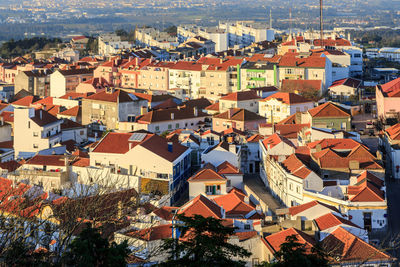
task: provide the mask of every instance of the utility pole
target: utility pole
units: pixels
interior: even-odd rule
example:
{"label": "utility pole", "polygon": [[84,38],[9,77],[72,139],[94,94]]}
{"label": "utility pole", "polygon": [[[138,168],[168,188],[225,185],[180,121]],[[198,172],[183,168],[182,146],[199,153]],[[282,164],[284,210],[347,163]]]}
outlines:
{"label": "utility pole", "polygon": [[320,34],[321,44],[321,48],[325,47],[323,45],[323,0],[320,0]]}

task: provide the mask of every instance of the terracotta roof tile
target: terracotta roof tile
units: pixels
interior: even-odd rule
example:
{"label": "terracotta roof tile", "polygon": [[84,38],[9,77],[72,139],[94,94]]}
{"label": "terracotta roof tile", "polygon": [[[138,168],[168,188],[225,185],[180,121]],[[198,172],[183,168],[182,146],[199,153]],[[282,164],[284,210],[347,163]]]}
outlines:
{"label": "terracotta roof tile", "polygon": [[178,214],[183,214],[186,216],[202,215],[204,217],[213,217],[219,219],[223,218],[222,217],[221,207],[219,206],[213,201],[209,199],[205,196],[204,195],[200,195],[195,198],[187,203],[183,206],[181,208],[178,212]]}
{"label": "terracotta roof tile", "polygon": [[224,161],[224,162],[217,166],[217,171],[218,173],[223,175],[224,174],[242,174],[242,172],[236,167],[227,161]]}
{"label": "terracotta roof tile", "polygon": [[268,101],[272,99],[276,99],[286,104],[292,105],[302,103],[311,103],[314,101],[305,98],[305,97],[302,96],[297,94],[285,92],[279,92],[274,94],[273,94],[262,100],[264,102]]}
{"label": "terracotta roof tile", "polygon": [[305,245],[307,250],[311,250],[315,243],[315,240],[310,236],[301,231],[298,230],[294,228],[290,228],[270,235],[264,238],[273,250],[272,252],[275,253],[279,251],[282,244],[282,243],[286,242],[286,238],[289,236],[295,235],[297,238],[297,242],[298,242]]}
{"label": "terracotta roof tile", "polygon": [[326,103],[312,109],[308,110],[309,114],[313,117],[351,117],[351,115],[346,111],[342,108],[335,104],[331,102]]}
{"label": "terracotta roof tile", "polygon": [[315,221],[320,231],[323,231],[329,229],[329,228],[342,225],[342,224],[354,227],[360,228],[360,227],[350,221],[343,218],[332,213],[328,213],[315,219]]}
{"label": "terracotta roof tile", "polygon": [[265,117],[263,117],[253,112],[249,111],[245,109],[236,108],[232,108],[227,111],[224,112],[213,116],[213,118],[227,119],[231,120],[242,121],[248,121],[265,120]]}
{"label": "terracotta roof tile", "polygon": [[194,182],[213,181],[222,181],[226,182],[227,179],[216,172],[214,170],[210,169],[206,168],[208,169],[203,169],[199,171],[188,179],[188,182]]}
{"label": "terracotta roof tile", "polygon": [[326,204],[315,200],[301,205],[295,206],[289,208],[289,214],[292,216],[294,216],[300,213],[318,205],[321,205],[327,208],[333,210],[331,211],[339,212],[339,211],[336,207],[332,206]]}
{"label": "terracotta roof tile", "polygon": [[299,93],[304,92],[320,91],[322,87],[322,81],[320,80],[301,80],[283,79],[282,82],[281,90],[287,92],[291,92],[295,93],[295,92]]}
{"label": "terracotta roof tile", "polygon": [[231,93],[227,95],[220,98],[220,100],[239,101],[243,101],[256,99],[260,99],[262,98],[258,96],[256,92],[252,90],[247,90],[249,91],[244,91]]}

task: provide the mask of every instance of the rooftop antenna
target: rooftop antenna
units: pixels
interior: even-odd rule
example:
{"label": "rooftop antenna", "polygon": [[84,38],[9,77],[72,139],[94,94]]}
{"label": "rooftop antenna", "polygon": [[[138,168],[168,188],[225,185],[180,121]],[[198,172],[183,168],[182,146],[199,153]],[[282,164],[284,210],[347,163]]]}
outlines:
{"label": "rooftop antenna", "polygon": [[323,0],[320,0],[320,34],[321,44],[321,48],[325,47],[323,45]]}

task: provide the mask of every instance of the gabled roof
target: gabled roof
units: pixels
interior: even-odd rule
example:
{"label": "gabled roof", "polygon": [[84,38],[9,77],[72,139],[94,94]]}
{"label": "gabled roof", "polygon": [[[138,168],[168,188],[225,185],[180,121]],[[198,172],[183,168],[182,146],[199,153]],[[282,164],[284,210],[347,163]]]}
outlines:
{"label": "gabled roof", "polygon": [[380,85],[377,86],[379,90],[381,90],[384,96],[387,97],[400,97],[400,78],[398,78],[396,79],[391,81],[384,84]]}
{"label": "gabled roof", "polygon": [[278,133],[279,135],[288,139],[296,139],[298,138],[298,134],[305,128],[309,128],[310,126],[310,124],[275,124],[274,127],[275,133]]}
{"label": "gabled roof", "polygon": [[201,215],[204,217],[211,217],[219,219],[222,219],[223,215],[222,217],[221,207],[219,206],[213,201],[209,199],[205,196],[200,194],[200,195],[195,198],[187,203],[183,206],[181,208],[178,212],[178,214],[185,214],[185,216],[188,216]]}
{"label": "gabled roof", "polygon": [[167,221],[171,221],[173,217],[173,215],[172,211],[180,208],[174,207],[164,206],[157,209],[153,210],[153,213],[157,215],[159,217]]}
{"label": "gabled roof", "polygon": [[243,121],[265,120],[265,117],[263,117],[253,112],[249,111],[245,109],[236,108],[232,108],[222,113],[214,115],[213,118],[226,119],[230,120]]}
{"label": "gabled roof", "polygon": [[283,91],[290,92],[307,92],[320,91],[322,87],[322,81],[320,80],[300,80],[302,79],[297,80],[287,79],[283,79],[282,82],[281,90]]}
{"label": "gabled roof", "polygon": [[195,175],[194,175],[190,177],[187,181],[190,182],[194,182],[213,181],[221,181],[226,182],[227,179],[219,174],[213,170],[208,168],[198,171]]}
{"label": "gabled roof", "polygon": [[335,87],[341,85],[342,85],[354,88],[358,88],[361,84],[362,81],[354,78],[347,78],[343,79],[334,81],[330,87],[329,88]]}
{"label": "gabled roof", "polygon": [[69,109],[67,109],[59,113],[59,115],[70,116],[77,117],[79,113],[80,109],[80,106],[76,106],[74,107],[73,107]]}
{"label": "gabled roof", "polygon": [[43,126],[53,123],[58,122],[62,123],[62,120],[60,120],[56,117],[50,114],[49,112],[39,109],[40,110],[35,110],[35,116],[30,119],[35,122],[38,125],[42,127]]}
{"label": "gabled roof", "polygon": [[274,94],[273,94],[262,100],[264,102],[274,99],[275,99],[286,104],[292,105],[296,104],[305,103],[312,103],[312,100],[307,99],[304,97],[300,95],[292,93],[284,92],[278,92]]}
{"label": "gabled roof", "polygon": [[351,115],[346,111],[342,108],[335,104],[331,102],[326,103],[312,109],[308,110],[309,114],[313,117],[317,117],[321,118],[328,117],[351,117]]}
{"label": "gabled roof", "polygon": [[344,225],[348,225],[348,226],[360,228],[359,226],[346,219],[343,218],[332,213],[328,213],[328,214],[323,215],[315,219],[315,221],[320,231],[323,231],[336,226]]}
{"label": "gabled roof", "polygon": [[[136,117],[136,122],[140,123],[149,124],[157,122],[170,121],[179,120],[190,119],[198,117],[200,118],[204,117],[209,116],[208,114],[204,113],[200,110],[195,111],[195,107],[194,108],[189,107],[185,108],[173,108],[154,110],[144,114]],[[196,115],[196,111],[197,113],[197,117]]]}
{"label": "gabled roof", "polygon": [[351,202],[381,202],[385,201],[385,199],[384,192],[378,188],[375,184],[365,179],[357,185],[355,186],[348,186],[348,194]]}
{"label": "gabled roof", "polygon": [[295,206],[289,208],[289,214],[292,216],[294,216],[298,214],[314,207],[318,205],[320,205],[332,210],[332,211],[339,212],[339,211],[336,207],[332,206],[326,204],[315,200],[301,205]]}
{"label": "gabled roof", "polygon": [[398,123],[396,124],[385,130],[385,131],[392,140],[400,140],[400,123]]}
{"label": "gabled roof", "polygon": [[305,245],[307,250],[309,250],[314,246],[315,242],[315,240],[310,236],[305,233],[294,228],[290,228],[270,235],[266,237],[265,238],[265,239],[269,245],[272,250],[271,252],[274,253],[279,252],[281,244],[286,242],[286,238],[289,236],[295,235],[297,238],[297,242],[298,242]]}
{"label": "gabled roof", "polygon": [[281,59],[279,63],[280,68],[281,67],[290,67],[311,68],[325,68],[326,62],[326,58],[324,57],[316,57],[298,58],[291,54],[285,54]]}
{"label": "gabled roof", "polygon": [[295,154],[291,154],[287,159],[282,162],[282,164],[286,170],[287,170],[293,175],[297,177],[302,179],[306,179],[312,172]]}
{"label": "gabled roof", "polygon": [[227,95],[220,98],[220,100],[237,101],[243,101],[256,99],[260,99],[262,98],[258,96],[256,92],[252,90],[247,90],[249,91],[244,91],[231,93]]}
{"label": "gabled roof", "polygon": [[[255,210],[255,205],[252,203],[246,203],[245,198],[247,196],[242,193],[244,192],[232,189],[228,194],[215,197],[214,200],[217,204],[225,209],[227,217],[241,217],[246,218],[249,214],[251,212]],[[262,215],[256,212],[252,218],[257,219],[255,218],[261,219]]]}
{"label": "gabled roof", "polygon": [[206,107],[205,106],[205,110],[215,111],[219,111],[219,103],[217,102],[215,103],[210,105]]}
{"label": "gabled roof", "polygon": [[347,231],[341,227],[339,227],[334,231],[322,241],[322,247],[326,248],[326,250],[332,252],[332,254],[337,255],[338,260],[336,260],[336,257],[332,257],[332,262],[343,263],[348,262],[355,263],[360,262],[358,263],[368,264],[368,262],[385,261],[390,261],[395,260],[390,256],[380,251],[376,248],[369,244],[365,242],[361,239]]}
{"label": "gabled roof", "polygon": [[54,166],[58,166],[60,167],[65,166],[65,156],[63,155],[38,155],[40,154],[36,155],[27,161],[25,164],[30,165],[35,165]]}
{"label": "gabled roof", "polygon": [[351,150],[361,145],[363,145],[352,139],[341,139],[328,138],[316,141],[307,144],[307,148],[308,147],[312,149],[317,147],[317,145],[320,145],[322,150],[323,149],[330,148],[334,150]]}
{"label": "gabled roof", "polygon": [[166,224],[164,225],[152,226],[152,227],[139,230],[126,233],[126,235],[132,237],[143,240],[148,241],[162,240],[163,239],[172,238],[172,224]]}
{"label": "gabled roof", "polygon": [[[131,138],[132,134],[133,133],[118,133],[110,132],[102,139],[101,139],[92,152],[103,153],[114,153],[123,154],[127,152],[132,148],[140,143],[141,142],[129,142],[129,138]],[[149,134],[144,137],[143,141],[147,140],[153,135]]]}
{"label": "gabled roof", "polygon": [[104,90],[86,97],[86,99],[91,100],[103,101],[108,102],[112,102],[117,103],[117,102],[121,103],[126,102],[130,102],[138,100],[138,99],[134,94],[130,94],[122,90],[116,89],[117,90],[112,90],[112,92],[108,92],[107,90]]}
{"label": "gabled roof", "polygon": [[33,96],[26,96],[18,100],[11,103],[13,105],[23,106],[28,107],[35,102],[39,101],[40,99],[39,97]]}
{"label": "gabled roof", "polygon": [[283,142],[290,146],[295,147],[293,143],[284,137],[281,136],[275,133],[264,140],[262,142],[265,148],[268,149],[268,145],[271,148],[275,147],[277,145],[282,142]]}
{"label": "gabled roof", "polygon": [[242,172],[236,167],[227,161],[224,161],[224,162],[217,166],[217,170],[218,174],[242,174]]}
{"label": "gabled roof", "polygon": [[263,136],[259,134],[255,134],[251,136],[246,139],[247,142],[250,143],[258,143],[259,141],[264,139],[264,136]]}

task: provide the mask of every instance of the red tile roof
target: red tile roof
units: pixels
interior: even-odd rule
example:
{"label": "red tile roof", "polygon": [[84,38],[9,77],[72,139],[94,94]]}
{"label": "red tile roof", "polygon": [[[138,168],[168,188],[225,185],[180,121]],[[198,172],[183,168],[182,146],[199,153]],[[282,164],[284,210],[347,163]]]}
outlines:
{"label": "red tile roof", "polygon": [[169,121],[174,120],[180,120],[196,118],[196,117],[201,118],[205,117],[209,115],[197,109],[197,116],[195,116],[195,108],[187,107],[189,108],[174,108],[155,110],[149,112],[142,115],[136,117],[136,122],[140,123],[149,124],[157,122]]}
{"label": "red tile roof", "polygon": [[136,97],[132,94],[130,94],[122,90],[117,89],[110,92],[108,92],[105,90],[99,92],[91,95],[86,98],[86,99],[99,101],[112,102],[117,103],[117,102],[121,103],[126,102],[130,102],[134,101]]}
{"label": "red tile roof", "polygon": [[309,114],[313,117],[317,117],[321,118],[328,117],[351,117],[351,115],[346,111],[342,108],[335,104],[331,102],[326,103],[312,109],[308,110]]}
{"label": "red tile roof", "polygon": [[148,241],[162,240],[163,239],[172,238],[172,224],[167,224],[165,225],[154,226],[152,227],[143,229],[127,233],[126,234],[126,235],[143,240]]}
{"label": "red tile roof", "polygon": [[216,172],[214,170],[210,169],[206,168],[208,169],[203,169],[199,171],[188,179],[188,182],[195,182],[214,181],[221,181],[226,182],[227,179]]}
{"label": "red tile roof", "polygon": [[329,213],[315,219],[315,221],[320,231],[323,231],[329,229],[329,228],[342,225],[342,224],[354,227],[360,228],[360,227],[350,221],[339,216],[332,214],[334,213]]}
{"label": "red tile roof", "polygon": [[217,166],[217,171],[218,173],[223,175],[224,174],[242,174],[242,172],[236,167],[227,161],[224,161],[224,162]]}
{"label": "red tile roof", "polygon": [[180,208],[174,207],[164,206],[154,210],[153,213],[157,215],[159,217],[167,221],[171,221],[173,217],[173,212],[171,211],[176,210]]}
{"label": "red tile roof", "polygon": [[274,127],[275,133],[278,133],[279,135],[288,139],[297,139],[299,133],[305,128],[309,128],[311,126],[308,124],[275,124]]}
{"label": "red tile roof", "polygon": [[282,244],[282,243],[286,242],[286,238],[289,236],[295,235],[297,239],[297,243],[298,242],[305,245],[307,250],[311,250],[315,243],[315,240],[310,236],[301,231],[298,230],[294,228],[290,228],[270,235],[265,238],[265,239],[270,246],[273,250],[272,253],[275,253],[279,251]]}
{"label": "red tile roof", "polygon": [[400,140],[400,123],[398,123],[396,124],[385,130],[385,131],[389,136],[392,140]]}
{"label": "red tile roof", "polygon": [[251,90],[247,91],[244,91],[231,93],[227,95],[220,98],[220,100],[239,101],[243,101],[257,99],[261,99],[261,97],[259,97],[255,91]]}
{"label": "red tile roof", "polygon": [[[235,190],[231,190],[228,194],[215,197],[214,200],[217,204],[225,209],[227,217],[236,218],[240,217],[244,218],[251,212],[255,210],[255,205],[252,203],[246,203],[245,200],[246,195],[243,194],[243,192]],[[261,219],[261,214],[256,214],[260,217],[258,218]]]}
{"label": "red tile roof", "polygon": [[307,144],[307,147],[313,149],[317,147],[317,145],[320,145],[321,149],[332,148],[330,149],[337,150],[351,150],[361,145],[363,145],[362,144],[352,139],[335,139],[328,138],[312,142]]}
{"label": "red tile roof", "polygon": [[294,216],[309,209],[318,205],[321,205],[327,208],[333,210],[331,211],[339,212],[339,211],[336,207],[332,206],[326,204],[315,200],[301,205],[295,206],[289,208],[289,214],[292,216]]}
{"label": "red tile roof", "polygon": [[306,179],[312,172],[295,154],[291,154],[287,159],[282,162],[282,164],[286,170],[287,170],[293,175],[297,177],[302,179]]}
{"label": "red tile roof", "polygon": [[213,201],[209,199],[203,195],[200,195],[195,198],[187,203],[183,206],[181,208],[178,212],[178,214],[184,214],[185,216],[189,216],[200,215],[204,217],[213,217],[218,219],[222,219],[222,216],[221,207],[219,206]]}
{"label": "red tile roof", "polygon": [[384,192],[377,188],[376,185],[371,182],[367,180],[363,180],[359,185],[353,186],[348,186],[348,192],[350,199],[351,202],[381,202],[385,201],[385,199]]}
{"label": "red tile roof", "polygon": [[354,78],[347,78],[343,79],[334,81],[330,87],[335,87],[341,85],[343,85],[354,88],[358,88],[361,84],[362,81]]}
{"label": "red tile roof", "polygon": [[41,99],[35,96],[26,96],[18,100],[11,103],[11,104],[15,105],[28,107],[35,102],[39,101]]}
{"label": "red tile roof", "polygon": [[347,231],[343,227],[339,227],[334,231],[322,241],[322,247],[326,248],[326,251],[330,251],[334,255],[338,255],[338,257],[332,257],[332,263],[342,264],[348,262],[353,264],[357,263],[368,264],[368,262],[385,261],[389,261],[394,260],[387,254],[378,250],[378,249],[367,243],[362,240],[356,236]]}
{"label": "red tile roof", "polygon": [[264,136],[263,136],[259,134],[255,134],[253,135],[249,137],[248,137],[246,141],[249,143],[256,143],[254,142],[258,143],[259,141],[264,139]]}
{"label": "red tile roof", "polygon": [[76,106],[74,107],[73,107],[69,109],[67,109],[59,113],[59,115],[70,116],[77,117],[79,113],[80,109],[80,106]]}
{"label": "red tile roof", "polygon": [[400,78],[398,78],[396,79],[391,81],[387,83],[380,85],[377,86],[379,90],[381,90],[384,96],[387,97],[400,97]]}
{"label": "red tile roof", "polygon": [[285,54],[281,59],[279,63],[280,68],[281,67],[289,67],[310,68],[325,68],[326,62],[326,58],[324,57],[314,57],[302,58],[298,58],[291,54]]}
{"label": "red tile roof", "polygon": [[[334,39],[323,39],[322,44],[325,46],[351,46],[351,42],[348,40],[341,38],[338,38]],[[317,46],[321,46],[321,39],[314,39],[313,42],[314,46],[319,47]]]}
{"label": "red tile roof", "polygon": [[218,111],[219,111],[219,103],[217,102],[215,103],[210,105],[206,107],[205,106],[205,110]]}
{"label": "red tile roof", "polygon": [[35,122],[38,125],[42,127],[43,126],[57,122],[62,123],[62,120],[60,120],[56,117],[52,115],[48,112],[41,109],[37,110],[35,110],[35,116],[30,119]]}
{"label": "red tile roof", "polygon": [[270,148],[272,148],[279,144],[279,143],[284,142],[290,146],[295,147],[292,142],[285,138],[275,133],[276,134],[274,134],[262,141],[263,144],[266,149],[268,149],[268,144]]}
{"label": "red tile roof", "polygon": [[34,165],[53,166],[58,166],[60,167],[65,166],[65,156],[63,155],[38,155],[40,154],[36,155],[27,161],[25,164],[30,165]]}
{"label": "red tile roof", "polygon": [[305,98],[305,97],[302,96],[297,94],[284,92],[278,92],[274,94],[273,94],[262,100],[263,101],[268,101],[272,99],[276,99],[286,104],[292,105],[296,104],[305,103],[311,103],[314,101]]}
{"label": "red tile roof", "polygon": [[282,82],[281,90],[283,91],[292,92],[303,92],[320,91],[322,87],[322,81],[320,80],[299,80],[284,79]]}
{"label": "red tile roof", "polygon": [[248,121],[265,120],[265,117],[263,117],[253,112],[249,111],[245,109],[236,108],[232,108],[222,113],[214,115],[213,118],[217,118],[224,119],[240,121]]}

